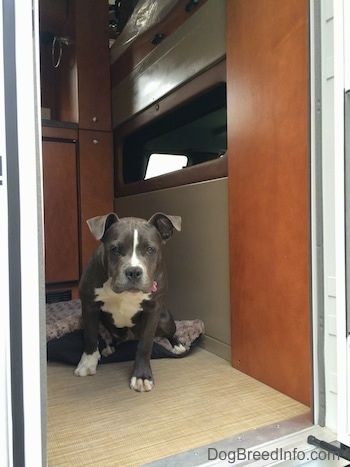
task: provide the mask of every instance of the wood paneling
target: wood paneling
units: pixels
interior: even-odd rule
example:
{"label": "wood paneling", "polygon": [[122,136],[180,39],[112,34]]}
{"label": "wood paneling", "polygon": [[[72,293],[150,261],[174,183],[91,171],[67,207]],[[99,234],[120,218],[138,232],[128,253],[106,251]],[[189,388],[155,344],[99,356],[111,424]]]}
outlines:
{"label": "wood paneling", "polygon": [[70,3],[66,0],[39,0],[39,15],[40,23],[44,31],[54,33],[61,32],[65,26],[69,17],[70,9]]}
{"label": "wood paneling", "polygon": [[308,2],[304,0],[291,0],[284,2],[277,0],[227,0],[227,32],[228,140],[231,288],[232,326],[232,362],[234,367],[306,404],[310,404],[311,388],[309,209],[309,162],[308,19]]}
{"label": "wood paneling", "polygon": [[109,62],[108,2],[101,0],[75,0],[76,21],[75,25],[76,39],[76,56],[78,71],[79,128],[83,129],[88,129],[110,131],[111,125],[110,69]]}
{"label": "wood paneling", "polygon": [[61,139],[65,139],[72,140],[73,142],[77,140],[78,138],[78,129],[76,128],[69,128],[49,126],[43,126],[42,129],[42,135],[44,138]]}
{"label": "wood paneling", "polygon": [[77,187],[77,179],[76,144],[72,142],[43,141],[43,175],[44,199],[45,245],[45,267],[46,283],[55,283],[79,280],[79,245]]}
{"label": "wood paneling", "polygon": [[112,134],[108,132],[98,132],[82,130],[79,133],[80,165],[80,187],[81,219],[82,265],[84,267],[93,252],[99,244],[94,238],[89,229],[86,223],[88,219],[96,216],[106,214],[113,211],[113,157],[112,153],[113,149]]}

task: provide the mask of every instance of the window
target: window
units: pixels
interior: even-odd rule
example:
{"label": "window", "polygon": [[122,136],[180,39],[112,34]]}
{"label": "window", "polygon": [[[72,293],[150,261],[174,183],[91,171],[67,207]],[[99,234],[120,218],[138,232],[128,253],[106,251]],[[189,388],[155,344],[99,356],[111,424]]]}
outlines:
{"label": "window", "polygon": [[163,174],[182,169],[219,158],[227,151],[227,120],[226,97],[226,83],[220,84],[170,112],[133,132],[124,139],[122,145],[122,171],[124,184],[129,184],[158,176]]}
{"label": "window", "polygon": [[172,172],[183,168],[187,166],[188,160],[187,156],[183,155],[167,154],[152,153],[149,158],[144,179],[148,179],[157,176]]}

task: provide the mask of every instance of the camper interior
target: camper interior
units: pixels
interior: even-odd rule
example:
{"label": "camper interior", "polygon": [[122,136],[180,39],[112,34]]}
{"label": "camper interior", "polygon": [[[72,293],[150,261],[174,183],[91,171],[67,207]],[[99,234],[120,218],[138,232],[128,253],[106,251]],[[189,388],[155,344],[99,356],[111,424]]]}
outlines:
{"label": "camper interior", "polygon": [[165,248],[169,277],[168,306],[177,321],[200,320],[206,330],[186,357],[152,360],[157,386],[148,394],[138,394],[128,388],[131,361],[99,365],[95,377],[76,378],[72,367],[57,357],[47,362],[47,432],[49,465],[199,465],[226,459],[219,456],[241,447],[247,449],[285,436],[285,446],[294,445],[289,436],[303,429],[304,444],[314,426],[311,283],[309,2],[305,0],[276,1],[218,0],[120,0],[40,0],[40,37],[45,237],[45,276],[47,305],[77,300],[80,275],[98,243],[88,230],[86,219],[113,211],[120,215],[148,218],[156,211],[181,216],[183,227]]}

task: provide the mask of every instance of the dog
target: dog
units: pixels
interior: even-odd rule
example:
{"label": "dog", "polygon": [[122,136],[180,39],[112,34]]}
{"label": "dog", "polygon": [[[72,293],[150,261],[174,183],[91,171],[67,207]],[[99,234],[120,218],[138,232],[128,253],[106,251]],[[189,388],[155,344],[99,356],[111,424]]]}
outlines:
{"label": "dog", "polygon": [[[95,375],[100,355],[98,344],[98,330],[100,321],[111,334],[116,343],[126,340],[137,339],[138,344],[129,388],[139,392],[148,392],[154,387],[154,380],[150,363],[154,336],[168,338],[173,347],[174,352],[179,354],[185,351],[185,347],[177,341],[174,336],[176,329],[174,318],[164,305],[167,288],[167,274],[163,257],[163,245],[172,237],[174,229],[181,231],[181,217],[155,213],[149,220],[133,217],[119,218],[114,212],[93,218],[86,221],[93,236],[102,243],[91,257],[82,275],[79,287],[79,293],[82,305],[82,313],[84,329],[84,350],[79,363],[75,370],[75,376]],[[108,345],[103,354],[107,355],[113,352],[114,348]]]}

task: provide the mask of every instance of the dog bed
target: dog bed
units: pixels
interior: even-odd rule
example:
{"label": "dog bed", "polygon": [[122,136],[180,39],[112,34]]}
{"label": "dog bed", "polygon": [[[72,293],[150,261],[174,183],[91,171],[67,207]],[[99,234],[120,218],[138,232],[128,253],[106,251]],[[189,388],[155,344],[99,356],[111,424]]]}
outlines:
{"label": "dog bed", "polygon": [[[46,326],[47,348],[47,357],[48,361],[61,362],[74,365],[78,364],[84,347],[83,326],[81,315],[81,303],[79,299],[48,304],[46,304]],[[152,359],[169,357],[178,358],[188,355],[200,338],[204,333],[204,324],[200,319],[188,320],[175,321],[177,330],[175,335],[181,344],[185,347],[186,351],[180,354],[175,353],[168,339],[164,338],[155,338],[152,351]],[[99,332],[99,348],[101,355],[100,363],[108,363],[134,360],[136,353],[137,345],[137,341],[128,341],[118,344],[115,349],[115,352],[107,356],[102,354],[107,353],[102,351],[112,343],[112,337],[104,326],[100,323]]]}

